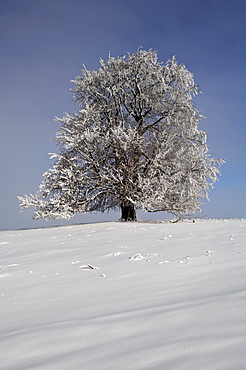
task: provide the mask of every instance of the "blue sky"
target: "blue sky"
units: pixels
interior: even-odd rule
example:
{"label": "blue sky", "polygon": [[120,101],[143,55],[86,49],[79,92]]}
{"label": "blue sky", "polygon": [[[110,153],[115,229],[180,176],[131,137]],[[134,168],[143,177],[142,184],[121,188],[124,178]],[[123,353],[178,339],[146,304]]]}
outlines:
{"label": "blue sky", "polygon": [[[97,69],[99,58],[106,59],[109,52],[114,56],[119,56],[128,51],[133,52],[140,46],[157,50],[160,61],[166,62],[173,55],[193,73],[196,81],[203,93],[195,99],[197,107],[205,117],[199,128],[206,130],[208,134],[208,143],[212,157],[226,159],[226,163],[221,167],[222,175],[210,194],[210,203],[205,202],[201,215],[213,218],[237,218],[246,217],[246,206],[245,185],[246,181],[245,108],[246,97],[245,82],[246,48],[245,44],[246,28],[246,0],[68,0],[0,0],[0,78],[1,130],[0,163],[1,178],[0,187],[0,229],[36,227],[69,223],[61,222],[32,221],[33,209],[20,213],[17,195],[36,193],[44,172],[53,165],[48,153],[58,151],[52,139],[59,128],[59,123],[53,121],[55,116],[62,117],[65,111],[72,113],[77,110],[72,101],[70,80],[79,74],[83,63],[90,69]],[[75,216],[70,223],[99,221],[117,219],[119,215],[112,213],[81,215]],[[140,213],[139,217],[149,219],[149,215]],[[163,214],[155,214],[154,218],[162,218]]]}

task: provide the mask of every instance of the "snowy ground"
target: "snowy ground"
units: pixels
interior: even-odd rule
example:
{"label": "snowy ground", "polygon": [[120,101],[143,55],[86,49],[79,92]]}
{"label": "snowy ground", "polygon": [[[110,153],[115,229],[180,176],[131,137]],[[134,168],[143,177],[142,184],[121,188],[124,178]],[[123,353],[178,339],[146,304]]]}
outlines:
{"label": "snowy ground", "polygon": [[174,224],[166,223],[112,223],[90,224],[64,227],[0,232],[0,305],[1,309],[0,354],[1,370],[53,369],[60,370],[76,369],[121,370],[148,369],[169,370],[195,370],[199,369],[246,370],[246,220],[209,220]]}

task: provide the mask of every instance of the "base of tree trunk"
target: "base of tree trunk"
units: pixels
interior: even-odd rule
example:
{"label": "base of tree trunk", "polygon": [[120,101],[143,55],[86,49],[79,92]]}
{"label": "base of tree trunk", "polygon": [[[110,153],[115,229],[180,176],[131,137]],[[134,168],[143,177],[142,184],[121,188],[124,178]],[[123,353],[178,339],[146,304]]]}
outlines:
{"label": "base of tree trunk", "polygon": [[128,202],[128,203],[121,204],[121,221],[137,221],[137,218],[136,211],[133,204]]}

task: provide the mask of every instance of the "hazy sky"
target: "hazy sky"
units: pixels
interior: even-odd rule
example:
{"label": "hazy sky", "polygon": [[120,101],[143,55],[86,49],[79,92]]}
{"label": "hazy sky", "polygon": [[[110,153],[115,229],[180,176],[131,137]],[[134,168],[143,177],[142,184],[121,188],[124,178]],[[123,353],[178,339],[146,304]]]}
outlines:
{"label": "hazy sky", "polygon": [[[35,193],[42,179],[42,174],[53,165],[48,153],[58,151],[52,139],[59,128],[59,123],[53,121],[55,116],[62,117],[65,112],[73,113],[77,110],[72,101],[70,80],[79,74],[83,63],[89,69],[97,69],[99,57],[106,59],[109,52],[114,56],[119,56],[128,51],[133,53],[140,45],[145,49],[153,48],[157,50],[160,61],[166,62],[173,55],[193,73],[196,81],[203,93],[196,100],[197,107],[206,118],[202,122],[200,128],[207,131],[210,154],[216,158],[225,158],[227,162],[221,167],[222,175],[210,194],[210,203],[205,202],[201,216],[207,216],[211,218],[236,218],[246,217],[246,151],[245,138],[246,130],[245,115],[246,93],[245,85],[246,81],[246,0],[80,0],[0,0],[0,58],[1,62],[0,75],[1,140],[0,161],[1,180],[0,229],[46,226],[59,224],[59,222],[32,221],[33,209],[20,213],[17,195]],[[72,219],[71,223],[117,219],[118,214],[103,214],[79,215]],[[156,219],[164,216],[155,214]]]}

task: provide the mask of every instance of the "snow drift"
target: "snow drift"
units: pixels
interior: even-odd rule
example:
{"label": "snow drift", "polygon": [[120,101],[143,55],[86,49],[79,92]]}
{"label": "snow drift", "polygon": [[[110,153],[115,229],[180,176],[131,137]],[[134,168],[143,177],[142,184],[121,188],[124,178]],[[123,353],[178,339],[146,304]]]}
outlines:
{"label": "snow drift", "polygon": [[210,220],[175,224],[167,223],[101,223],[52,228],[9,231],[0,232],[1,263],[0,275],[1,332],[0,337],[2,370],[27,369],[91,369],[109,370],[144,369],[186,370],[197,369],[245,369],[246,323],[245,299],[246,229],[246,220]]}

